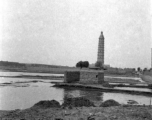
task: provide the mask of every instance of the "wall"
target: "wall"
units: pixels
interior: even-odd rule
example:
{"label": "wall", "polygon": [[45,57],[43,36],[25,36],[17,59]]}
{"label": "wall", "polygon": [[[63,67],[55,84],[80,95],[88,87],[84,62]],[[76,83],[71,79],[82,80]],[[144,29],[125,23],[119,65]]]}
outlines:
{"label": "wall", "polygon": [[84,72],[80,72],[80,81],[78,82],[83,83],[98,83],[98,73],[97,72],[93,72],[83,71]]}
{"label": "wall", "polygon": [[103,71],[99,71],[93,70],[95,71],[91,70],[85,70],[81,71],[66,71],[65,73],[64,82],[68,82],[69,83],[74,82],[72,83],[76,82],[88,84],[102,84],[104,81],[104,73]]}
{"label": "wall", "polygon": [[71,83],[77,82],[80,81],[80,72],[78,71],[66,71],[64,75],[64,82]]}
{"label": "wall", "polygon": [[98,75],[98,82],[99,84],[103,84],[104,82],[104,72],[99,72]]}

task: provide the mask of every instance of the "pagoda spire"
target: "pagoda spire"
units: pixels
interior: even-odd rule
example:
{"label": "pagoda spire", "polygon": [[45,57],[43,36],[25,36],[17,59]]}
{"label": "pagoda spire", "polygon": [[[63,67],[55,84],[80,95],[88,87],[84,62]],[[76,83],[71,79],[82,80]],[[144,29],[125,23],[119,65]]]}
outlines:
{"label": "pagoda spire", "polygon": [[104,38],[102,30],[101,33],[99,37],[98,49],[97,62],[101,62],[103,66],[104,64]]}

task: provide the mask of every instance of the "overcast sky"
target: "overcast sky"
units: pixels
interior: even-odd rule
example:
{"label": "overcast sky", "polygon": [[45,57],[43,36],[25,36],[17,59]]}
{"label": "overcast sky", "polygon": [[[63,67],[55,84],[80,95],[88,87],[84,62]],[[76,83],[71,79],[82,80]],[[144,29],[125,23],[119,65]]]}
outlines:
{"label": "overcast sky", "polygon": [[87,60],[90,63],[95,63],[97,59],[97,53],[98,39],[102,30],[105,38],[105,64],[109,64],[115,67],[129,67],[134,68],[141,67],[150,67],[151,55],[151,34],[150,11],[150,0],[4,0],[0,0],[0,60],[9,61],[13,61],[27,63],[38,63],[58,65],[62,65],[75,66],[76,63],[81,60],[83,61]]}

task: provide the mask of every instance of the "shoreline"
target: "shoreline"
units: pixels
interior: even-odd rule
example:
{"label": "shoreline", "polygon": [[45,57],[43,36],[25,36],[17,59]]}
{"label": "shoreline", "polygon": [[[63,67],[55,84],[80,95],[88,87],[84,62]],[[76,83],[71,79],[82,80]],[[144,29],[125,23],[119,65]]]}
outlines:
{"label": "shoreline", "polygon": [[47,79],[45,80],[50,79],[60,80],[64,79],[64,76],[47,76],[33,75],[20,75],[18,76],[0,76],[1,77],[2,77],[6,78],[4,77],[9,78],[21,78],[34,79]]}
{"label": "shoreline", "polygon": [[53,108],[45,109],[40,109],[42,108],[37,109],[31,108],[23,110],[2,111],[0,109],[0,118],[4,119],[19,120],[59,120],[99,120],[145,120],[152,120],[152,107],[146,106],[145,107],[139,106],[130,106],[126,107],[120,106],[116,106],[112,107],[78,107],[70,109]]}
{"label": "shoreline", "polygon": [[152,92],[144,91],[132,90],[120,89],[114,88],[111,86],[107,87],[109,86],[100,85],[96,84],[92,85],[92,84],[89,85],[88,83],[88,85],[76,83],[74,84],[75,83],[70,83],[56,82],[51,82],[55,84],[54,87],[65,88],[70,88],[85,89],[89,89],[101,91],[106,92],[120,93],[124,93],[136,95],[151,96],[152,96]]}
{"label": "shoreline", "polygon": [[[128,105],[120,104],[113,100],[108,100],[100,104],[102,105],[98,106],[92,106],[92,102],[85,99],[84,100],[79,98],[76,99],[74,97],[75,101],[75,102],[73,101],[70,104],[67,100],[64,104],[60,105],[58,102],[54,100],[50,101],[41,101],[33,106],[29,108],[20,110],[21,109],[11,110],[0,110],[0,118],[2,119],[21,120],[38,120],[42,119],[49,120],[75,120],[116,120],[144,120],[144,119],[148,120],[152,120],[152,106],[140,105]],[[108,103],[107,101],[112,101]],[[84,104],[83,106],[81,103],[81,102]],[[76,102],[76,101],[80,101],[78,102]],[[135,102],[137,101],[132,101]],[[53,105],[52,103],[53,101]]]}
{"label": "shoreline", "polygon": [[[42,73],[46,74],[44,73],[49,74],[64,74],[66,70],[66,69],[63,70],[65,71],[59,69],[62,69],[64,68],[56,68],[58,69],[60,70],[57,71],[54,70],[53,72],[53,70],[49,71],[40,71],[34,70],[36,71],[32,70],[34,71],[19,69],[11,69],[13,70],[9,69],[0,69],[0,72],[18,72],[33,73]],[[105,73],[105,76],[118,77],[126,77],[139,78],[139,76],[138,75],[134,75],[122,74],[115,74]],[[75,68],[70,68],[71,71],[75,70],[79,70],[81,69]],[[69,70],[68,68],[67,70]]]}

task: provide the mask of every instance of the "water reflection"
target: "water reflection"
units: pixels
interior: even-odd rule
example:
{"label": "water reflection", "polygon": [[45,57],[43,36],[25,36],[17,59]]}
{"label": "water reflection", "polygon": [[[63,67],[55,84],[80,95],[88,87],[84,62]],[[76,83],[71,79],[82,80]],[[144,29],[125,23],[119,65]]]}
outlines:
{"label": "water reflection", "polygon": [[[36,103],[42,100],[51,100],[53,99],[59,101],[61,104],[63,101],[63,97],[64,93],[63,89],[51,87],[53,84],[46,82],[40,82],[32,83],[33,82],[29,83],[28,82],[29,86],[27,87],[16,87],[12,85],[13,86],[8,86],[0,87],[0,110],[9,110],[20,109],[24,109],[28,108],[32,106]],[[14,82],[16,81],[16,78],[5,78],[6,80],[8,79]],[[27,79],[20,79],[21,82],[21,80],[25,81]],[[27,83],[23,83],[21,84],[25,84]],[[18,85],[20,85],[19,83]],[[38,87],[35,87],[36,86]]]}
{"label": "water reflection", "polygon": [[101,103],[103,100],[103,92],[91,90],[81,89],[77,89],[65,88],[64,91],[64,100],[67,98],[82,97],[83,97],[92,101],[97,105]]}
{"label": "water reflection", "polygon": [[[56,80],[35,79],[17,78],[11,78],[3,77],[5,78],[0,77],[0,84],[8,82],[7,83],[15,84],[20,85],[30,84],[29,85],[28,87],[15,87],[12,85],[1,86],[0,89],[0,110],[6,110],[23,109],[28,108],[32,106],[36,103],[42,100],[51,100],[53,99],[58,101],[61,103],[63,103],[66,98],[69,97],[85,97],[85,98],[90,100],[96,104],[97,106],[101,104],[101,102],[102,102],[109,99],[113,99],[119,102],[120,103],[127,104],[127,101],[130,100],[134,100],[138,102],[140,104],[144,104],[149,105],[151,97],[143,96],[139,95],[135,95],[118,93],[114,93],[98,91],[94,90],[82,89],[64,88],[66,89],[60,88],[52,87],[53,85],[51,82]],[[38,81],[36,82],[32,82],[33,80]],[[13,75],[18,73],[11,73]],[[61,82],[64,80],[58,80]],[[21,82],[23,83],[18,83],[16,82]]]}
{"label": "water reflection", "polygon": [[137,95],[124,94],[120,93],[114,93],[98,91],[85,89],[72,89],[70,88],[66,89],[53,87],[52,88],[53,84],[46,82],[37,82],[35,83],[27,83],[31,86],[27,87],[16,87],[10,86],[0,87],[0,110],[4,110],[23,109],[28,108],[32,106],[36,103],[42,100],[51,100],[53,99],[58,101],[62,104],[66,98],[77,97],[83,97],[90,100],[95,103],[95,105],[99,106],[101,103],[102,102],[109,99],[113,99],[119,102],[120,103],[127,104],[127,101],[130,100],[134,100],[138,102],[140,104],[144,104],[149,105],[150,103],[150,97],[141,96]]}
{"label": "water reflection", "polygon": [[137,101],[140,105],[146,104],[144,105],[150,105],[150,103],[151,97],[139,95],[135,95],[124,93],[115,93],[105,92],[93,90],[79,89],[72,89],[67,88],[65,89],[64,90],[64,100],[69,97],[71,98],[76,97],[83,97],[90,100],[95,103],[96,106],[98,106],[104,101],[109,100],[107,99],[112,99],[119,102],[119,103],[123,104],[127,104],[128,100],[133,100]]}

